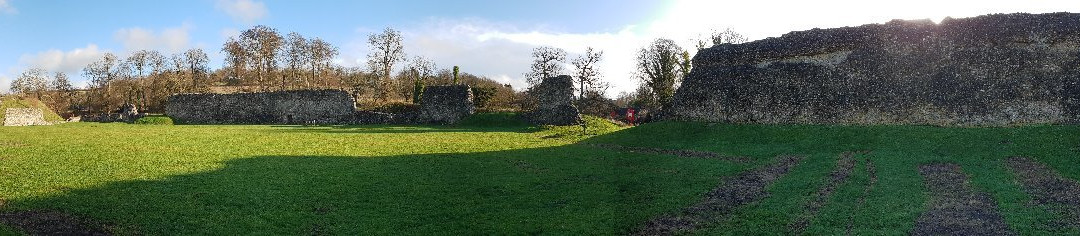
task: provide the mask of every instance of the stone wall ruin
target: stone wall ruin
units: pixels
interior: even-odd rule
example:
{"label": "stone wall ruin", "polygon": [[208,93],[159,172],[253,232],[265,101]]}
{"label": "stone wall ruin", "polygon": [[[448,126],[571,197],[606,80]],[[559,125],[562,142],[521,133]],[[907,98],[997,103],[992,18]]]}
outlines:
{"label": "stone wall ruin", "polygon": [[177,122],[185,124],[343,124],[351,122],[356,111],[354,99],[347,92],[339,90],[299,90],[295,91],[264,92],[260,93],[214,94],[178,94],[169,97],[166,106],[166,114]]}
{"label": "stone wall ruin", "polygon": [[780,37],[739,44],[724,44],[702,50],[693,58],[693,69],[676,92],[670,117],[678,120],[749,123],[860,124],[1004,125],[1032,123],[1080,123],[1080,14],[1051,13],[1047,14],[999,14],[960,19],[945,19],[939,25],[928,20],[914,21],[896,20],[882,24],[791,32]]}
{"label": "stone wall ruin", "polygon": [[475,112],[473,97],[470,86],[466,85],[443,85],[441,86],[426,86],[423,91],[422,95],[420,108],[416,117],[418,123],[454,124]]}
{"label": "stone wall ruin", "polygon": [[42,110],[38,108],[8,108],[4,110],[5,114],[3,122],[3,126],[22,126],[45,125],[50,125],[52,124],[44,120],[44,114]]}
{"label": "stone wall ruin", "polygon": [[572,77],[565,75],[548,78],[543,79],[541,83],[530,90],[529,94],[537,99],[538,107],[533,111],[525,114],[525,116],[531,123],[542,125],[567,125],[578,124],[581,119],[579,111],[573,103],[573,81]]}

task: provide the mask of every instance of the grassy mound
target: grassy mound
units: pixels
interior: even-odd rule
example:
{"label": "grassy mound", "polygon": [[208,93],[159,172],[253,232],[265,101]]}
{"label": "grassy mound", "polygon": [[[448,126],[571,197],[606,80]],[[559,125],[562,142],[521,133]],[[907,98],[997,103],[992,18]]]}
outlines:
{"label": "grassy mound", "polygon": [[582,125],[553,126],[549,125],[539,127],[542,132],[551,134],[547,137],[569,137],[582,138],[586,137],[606,134],[620,130],[625,128],[606,119],[599,117],[588,115],[582,115],[582,118],[585,122],[584,130]]}
{"label": "grassy mound", "polygon": [[0,98],[0,121],[4,121],[5,117],[4,111],[8,108],[38,108],[42,110],[45,121],[52,122],[63,121],[64,119],[40,101],[32,98],[21,98],[17,96],[5,96]]}
{"label": "grassy mound", "polygon": [[154,125],[173,125],[174,123],[170,117],[162,115],[149,115],[138,119],[132,122],[133,124]]}

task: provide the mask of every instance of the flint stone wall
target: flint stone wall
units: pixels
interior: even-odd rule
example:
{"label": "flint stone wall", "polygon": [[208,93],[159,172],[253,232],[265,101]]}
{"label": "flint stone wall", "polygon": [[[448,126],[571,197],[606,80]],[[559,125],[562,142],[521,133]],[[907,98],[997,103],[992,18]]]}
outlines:
{"label": "flint stone wall", "polygon": [[[423,123],[454,124],[474,113],[473,96],[469,85],[444,85],[440,86],[426,86],[423,91],[421,101],[420,109],[416,115],[408,114],[402,114],[402,123]],[[415,119],[415,122],[409,121]]]}
{"label": "flint stone wall", "polygon": [[883,24],[792,32],[777,38],[770,38],[742,44],[724,44],[702,50],[693,58],[693,69],[676,92],[670,118],[696,121],[758,123],[998,125],[1029,123],[1079,123],[1080,114],[1080,14],[1052,13],[1048,14],[999,14],[960,19],[945,19],[939,25],[929,21],[893,21]]}
{"label": "flint stone wall", "polygon": [[254,93],[220,94],[177,94],[169,97],[166,106],[166,115],[181,123],[190,124],[346,124],[354,121],[356,114],[354,99],[346,92],[341,90],[298,90],[289,91]]}
{"label": "flint stone wall", "polygon": [[52,124],[44,120],[44,115],[42,110],[38,108],[7,108],[5,111],[5,115],[3,123],[4,126],[21,126],[44,125],[50,125]]}
{"label": "flint stone wall", "polygon": [[530,90],[530,95],[536,98],[538,104],[537,109],[524,115],[531,123],[542,125],[568,125],[577,124],[581,121],[579,110],[573,104],[573,81],[571,77],[566,75],[542,79],[541,83]]}

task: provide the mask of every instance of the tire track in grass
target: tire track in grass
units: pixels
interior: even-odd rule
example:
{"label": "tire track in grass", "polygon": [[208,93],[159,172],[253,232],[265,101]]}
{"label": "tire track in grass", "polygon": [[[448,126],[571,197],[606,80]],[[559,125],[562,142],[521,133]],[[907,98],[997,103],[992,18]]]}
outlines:
{"label": "tire track in grass", "polygon": [[1036,204],[1044,206],[1061,215],[1065,219],[1060,219],[1057,226],[1080,227],[1080,184],[1075,180],[1069,179],[1062,176],[1052,169],[1032,159],[1021,157],[1011,157],[1006,160],[1007,165],[1019,180],[1025,191],[1032,197]]}
{"label": "tire track in grass", "polygon": [[1016,235],[1008,227],[1003,218],[998,212],[997,204],[987,193],[974,190],[970,185],[969,179],[957,164],[929,164],[918,167],[918,171],[922,175],[930,196],[928,209],[919,216],[911,235]]}
{"label": "tire track in grass", "polygon": [[877,181],[876,168],[873,163],[868,157],[864,161],[865,165],[865,169],[869,178],[868,182],[864,188],[863,194],[858,198],[857,203],[849,217],[848,222],[846,229],[845,235],[851,235],[854,228],[855,217],[858,212],[864,207],[867,199],[870,193],[873,189]]}
{"label": "tire track in grass", "polygon": [[825,177],[825,185],[818,190],[815,198],[807,204],[803,215],[799,217],[787,227],[795,234],[802,234],[809,225],[811,220],[816,217],[821,209],[828,201],[836,189],[841,185],[847,182],[854,169],[855,163],[854,157],[855,153],[851,152],[843,152],[838,158],[836,167],[829,175]]}
{"label": "tire track in grass", "polygon": [[631,235],[670,235],[678,233],[688,233],[701,227],[708,223],[721,219],[727,216],[737,207],[760,200],[768,196],[766,189],[770,184],[784,176],[805,158],[801,156],[782,156],[778,162],[728,178],[720,185],[706,194],[702,200],[676,214],[659,217],[645,223]]}

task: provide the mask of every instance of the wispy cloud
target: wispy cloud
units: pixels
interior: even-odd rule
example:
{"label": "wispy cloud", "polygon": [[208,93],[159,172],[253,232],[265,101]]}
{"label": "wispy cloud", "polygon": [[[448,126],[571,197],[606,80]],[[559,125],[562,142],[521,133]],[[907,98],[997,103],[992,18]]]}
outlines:
{"label": "wispy cloud", "polygon": [[6,75],[0,74],[0,94],[4,94],[10,92],[10,86],[12,79],[10,78]]}
{"label": "wispy cloud", "polygon": [[17,14],[18,10],[12,6],[11,5],[9,1],[10,0],[0,0],[0,13],[5,14]]}
{"label": "wispy cloud", "polygon": [[218,0],[216,6],[217,9],[223,11],[235,20],[248,24],[253,23],[264,18],[268,15],[268,10],[263,2],[250,0]]}
{"label": "wispy cloud", "polygon": [[101,58],[107,50],[100,50],[96,44],[89,44],[85,47],[64,51],[57,49],[53,49],[33,54],[25,54],[20,57],[19,63],[23,68],[36,67],[55,72],[63,72],[74,77],[79,75],[85,66]]}
{"label": "wispy cloud", "polygon": [[126,52],[130,52],[138,50],[157,50],[168,53],[176,53],[190,48],[190,37],[189,32],[195,27],[189,23],[185,23],[178,27],[164,29],[157,32],[139,27],[120,29],[115,32],[114,38],[122,44]]}

